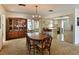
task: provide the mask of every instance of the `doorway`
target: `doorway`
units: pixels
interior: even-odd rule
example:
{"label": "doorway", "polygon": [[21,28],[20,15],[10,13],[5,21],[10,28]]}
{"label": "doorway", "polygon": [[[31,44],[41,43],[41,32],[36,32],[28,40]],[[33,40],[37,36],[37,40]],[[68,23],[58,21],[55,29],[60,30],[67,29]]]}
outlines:
{"label": "doorway", "polygon": [[[64,17],[59,17],[54,19],[54,26],[56,29],[54,32],[53,30],[55,39],[59,40],[60,41],[68,42],[69,43],[73,43],[73,25],[74,21],[69,18],[69,16],[62,16]],[[58,32],[58,33],[55,32],[59,31]]]}

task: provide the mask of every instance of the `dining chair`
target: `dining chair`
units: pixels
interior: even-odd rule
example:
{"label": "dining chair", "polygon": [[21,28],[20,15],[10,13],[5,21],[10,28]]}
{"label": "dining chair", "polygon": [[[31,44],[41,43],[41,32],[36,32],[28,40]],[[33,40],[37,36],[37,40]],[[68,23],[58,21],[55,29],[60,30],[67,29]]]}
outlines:
{"label": "dining chair", "polygon": [[30,55],[31,53],[32,49],[34,54],[35,54],[34,49],[34,45],[32,40],[27,36],[26,41],[27,39],[27,43],[26,43],[29,53]]}
{"label": "dining chair", "polygon": [[38,42],[35,41],[28,37],[28,34],[26,38],[27,39],[26,43],[27,42],[26,44],[29,52],[30,55],[32,51],[35,56],[35,53]]}
{"label": "dining chair", "polygon": [[50,56],[50,50],[51,46],[52,38],[53,37],[49,36],[42,41],[41,42],[41,43],[37,45],[37,48],[43,55],[45,50],[47,50],[49,53]]}

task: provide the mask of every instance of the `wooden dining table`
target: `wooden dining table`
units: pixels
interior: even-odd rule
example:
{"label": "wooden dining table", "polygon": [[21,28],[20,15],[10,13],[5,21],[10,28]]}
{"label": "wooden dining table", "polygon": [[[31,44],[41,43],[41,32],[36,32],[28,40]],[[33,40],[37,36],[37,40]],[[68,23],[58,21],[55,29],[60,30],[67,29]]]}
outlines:
{"label": "wooden dining table", "polygon": [[[47,37],[49,36],[43,33],[35,32],[31,32],[27,33],[28,37],[35,42],[36,40],[38,42],[43,42],[45,39],[45,38],[49,38]],[[41,43],[42,47],[44,45]],[[43,54],[43,51],[42,52]]]}
{"label": "wooden dining table", "polygon": [[29,32],[31,33],[27,33],[28,37],[29,37],[33,40],[38,40],[36,41],[45,40],[43,39],[48,37],[49,36],[43,33],[35,32]]}

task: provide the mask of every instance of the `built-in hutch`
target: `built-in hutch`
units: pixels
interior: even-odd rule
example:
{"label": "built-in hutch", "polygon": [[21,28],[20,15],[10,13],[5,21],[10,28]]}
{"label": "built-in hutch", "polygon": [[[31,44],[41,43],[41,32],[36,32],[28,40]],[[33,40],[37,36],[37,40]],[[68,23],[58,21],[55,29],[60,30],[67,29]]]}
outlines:
{"label": "built-in hutch", "polygon": [[6,36],[7,40],[11,39],[22,38],[20,37],[25,37],[25,35],[27,28],[27,19],[21,18],[16,18],[8,17],[6,21]]}

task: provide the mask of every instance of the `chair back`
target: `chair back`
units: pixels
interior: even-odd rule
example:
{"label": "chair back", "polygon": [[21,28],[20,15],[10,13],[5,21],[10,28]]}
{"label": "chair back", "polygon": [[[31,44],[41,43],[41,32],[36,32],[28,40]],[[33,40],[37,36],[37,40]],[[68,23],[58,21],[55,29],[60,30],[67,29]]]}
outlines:
{"label": "chair back", "polygon": [[50,48],[52,40],[52,37],[51,36],[47,36],[49,37],[45,39],[45,46],[46,48]]}

